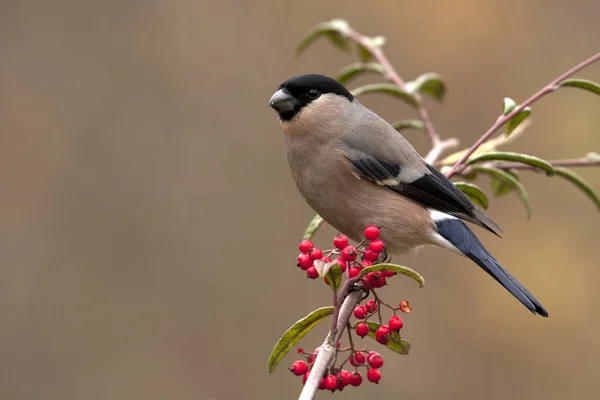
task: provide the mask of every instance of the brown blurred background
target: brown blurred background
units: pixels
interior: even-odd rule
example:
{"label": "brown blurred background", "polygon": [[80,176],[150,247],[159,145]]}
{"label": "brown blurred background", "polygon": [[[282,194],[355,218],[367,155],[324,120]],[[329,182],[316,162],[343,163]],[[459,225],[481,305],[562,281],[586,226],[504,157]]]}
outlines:
{"label": "brown blurred background", "polygon": [[[504,95],[521,101],[567,68],[600,50],[600,3],[591,0],[563,1],[302,1],[34,1],[3,0],[0,4],[0,262],[0,398],[61,400],[140,399],[290,399],[298,395],[301,381],[284,370],[295,358],[290,354],[272,377],[266,373],[266,359],[279,334],[306,312],[331,301],[325,284],[306,281],[294,266],[297,240],[313,214],[295,190],[282,150],[282,136],[267,101],[282,80],[297,73],[316,72],[333,75],[353,59],[320,40],[300,61],[293,58],[293,47],[314,23],[341,16],[365,34],[387,36],[386,52],[403,76],[409,79],[423,72],[440,72],[450,87],[444,106],[431,103],[429,109],[443,137],[459,137],[465,146],[471,143],[497,118]],[[394,260],[419,270],[429,282],[423,290],[402,279],[386,290],[388,299],[409,299],[413,307],[404,331],[414,347],[409,357],[387,355],[383,382],[334,395],[346,399],[587,399],[600,397],[599,280],[598,209],[566,181],[523,173],[535,211],[530,223],[515,195],[494,201],[488,213],[508,231],[504,241],[478,230],[491,251],[550,309],[550,320],[532,316],[502,288],[468,261],[436,249]],[[550,158],[578,157],[600,148],[600,100],[591,94],[571,89],[542,100],[534,109],[535,125],[511,149]],[[415,115],[405,105],[385,97],[371,96],[362,101],[390,120]],[[311,349],[322,341],[326,324],[304,339],[301,346]],[[421,152],[428,146],[420,133],[406,133]],[[600,189],[599,169],[579,172]],[[600,64],[580,74],[600,81]],[[334,231],[328,231],[317,239],[324,246]]]}

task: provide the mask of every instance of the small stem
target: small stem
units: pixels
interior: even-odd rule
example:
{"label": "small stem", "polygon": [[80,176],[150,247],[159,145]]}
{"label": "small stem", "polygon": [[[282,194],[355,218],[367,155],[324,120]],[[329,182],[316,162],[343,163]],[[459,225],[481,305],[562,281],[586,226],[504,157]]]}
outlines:
{"label": "small stem", "polygon": [[472,154],[500,128],[521,111],[525,108],[534,103],[544,96],[555,91],[560,87],[560,83],[572,75],[600,59],[600,52],[599,52],[568,70],[562,74],[515,108],[507,115],[500,116],[492,126],[478,139],[452,168],[446,175],[449,179],[463,168],[465,163]]}

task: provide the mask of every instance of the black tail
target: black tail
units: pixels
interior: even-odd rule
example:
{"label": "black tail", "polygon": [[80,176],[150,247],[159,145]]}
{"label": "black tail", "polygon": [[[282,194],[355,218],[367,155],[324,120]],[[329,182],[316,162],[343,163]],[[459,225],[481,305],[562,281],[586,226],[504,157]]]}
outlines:
{"label": "black tail", "polygon": [[505,288],[533,313],[548,317],[548,313],[535,297],[507,271],[500,264],[487,250],[475,235],[461,220],[451,218],[435,221],[437,230],[440,235],[447,240],[465,255],[477,264]]}

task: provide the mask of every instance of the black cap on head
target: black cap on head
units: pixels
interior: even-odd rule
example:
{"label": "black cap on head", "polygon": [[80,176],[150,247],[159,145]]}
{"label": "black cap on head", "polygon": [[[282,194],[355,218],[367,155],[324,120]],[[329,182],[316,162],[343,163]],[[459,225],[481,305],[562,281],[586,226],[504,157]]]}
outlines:
{"label": "black cap on head", "polygon": [[306,74],[293,77],[287,80],[280,85],[278,90],[270,100],[269,105],[278,112],[281,120],[288,121],[298,114],[303,107],[306,106],[324,94],[335,94],[344,97],[350,101],[354,101],[354,96],[341,84],[335,80],[326,76],[317,74]]}
{"label": "black cap on head", "polygon": [[317,90],[319,94],[334,93],[345,97],[351,102],[355,97],[341,84],[334,79],[323,75],[315,74],[306,74],[293,77],[287,80],[280,85],[279,89],[287,89],[287,91],[299,100],[305,100],[301,98],[306,96],[306,100],[310,100],[309,93],[312,90]]}

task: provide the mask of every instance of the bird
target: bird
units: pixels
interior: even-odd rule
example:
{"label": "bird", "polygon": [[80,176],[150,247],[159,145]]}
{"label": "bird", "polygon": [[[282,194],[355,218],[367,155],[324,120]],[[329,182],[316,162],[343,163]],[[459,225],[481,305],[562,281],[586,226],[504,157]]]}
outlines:
{"label": "bird", "polygon": [[269,106],[278,114],[278,121],[283,132],[285,153],[296,187],[310,207],[330,225],[353,240],[360,241],[366,226],[374,225],[380,228],[380,237],[386,244],[386,251],[393,254],[408,254],[422,247],[431,245],[450,250],[471,260],[493,278],[534,314],[548,318],[548,312],[534,296],[494,258],[465,222],[477,225],[501,237],[502,229],[482,211],[442,173],[423,159],[409,142],[385,120],[357,100],[346,87],[334,79],[321,74],[303,74],[286,79],[269,99]]}

